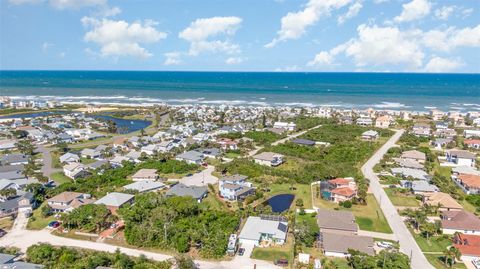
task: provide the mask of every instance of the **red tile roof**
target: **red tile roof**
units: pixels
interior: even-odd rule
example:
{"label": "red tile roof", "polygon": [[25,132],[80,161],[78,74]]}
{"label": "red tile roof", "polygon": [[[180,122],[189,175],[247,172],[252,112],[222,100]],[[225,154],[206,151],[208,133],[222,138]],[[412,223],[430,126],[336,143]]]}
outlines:
{"label": "red tile roof", "polygon": [[334,193],[335,195],[339,195],[347,197],[351,197],[351,196],[355,195],[355,190],[352,189],[348,187],[339,187],[341,188],[336,188],[332,190],[331,189],[331,193]]}
{"label": "red tile roof", "polygon": [[480,257],[480,236],[476,235],[475,235],[458,234],[454,239],[454,247],[456,247],[460,252],[463,255]]}
{"label": "red tile roof", "polygon": [[347,185],[353,180],[349,179],[341,178],[335,178],[337,179],[333,179],[328,181],[330,184],[341,185]]}
{"label": "red tile roof", "polygon": [[480,176],[478,175],[465,174],[461,174],[458,176],[458,180],[459,180],[465,185],[469,187],[478,188],[480,188]]}

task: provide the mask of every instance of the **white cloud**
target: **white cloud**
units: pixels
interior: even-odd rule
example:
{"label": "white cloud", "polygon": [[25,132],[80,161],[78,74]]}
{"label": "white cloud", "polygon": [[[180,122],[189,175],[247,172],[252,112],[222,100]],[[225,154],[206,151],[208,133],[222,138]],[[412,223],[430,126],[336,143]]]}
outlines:
{"label": "white cloud", "polygon": [[463,66],[463,62],[457,59],[450,59],[438,57],[433,57],[426,65],[424,69],[424,71],[429,72],[433,72],[437,73],[444,72],[449,72],[457,69],[462,66]]}
{"label": "white cloud", "polygon": [[63,10],[64,9],[77,9],[87,7],[104,6],[107,4],[107,0],[51,0],[49,1],[51,6],[57,9]]}
{"label": "white cloud", "polygon": [[422,41],[425,46],[432,49],[439,51],[450,51],[458,47],[480,47],[480,24],[475,27],[468,27],[460,29],[457,29],[453,27],[441,30],[431,30],[423,34]]}
{"label": "white cloud", "polygon": [[456,8],[456,6],[444,6],[440,8],[435,10],[435,17],[436,17],[441,20],[447,20],[450,16],[455,10]]}
{"label": "white cloud", "polygon": [[460,29],[454,33],[451,37],[451,42],[453,46],[458,47],[456,46],[475,47],[480,47],[480,24],[475,27],[472,28],[468,27],[461,29]]}
{"label": "white cloud", "polygon": [[243,59],[239,57],[230,57],[226,59],[225,63],[231,65],[238,64],[243,62]]}
{"label": "white cloud", "polygon": [[96,12],[96,15],[102,17],[112,17],[117,15],[121,13],[123,11],[118,7],[114,7],[105,6],[101,7],[99,11]]}
{"label": "white cloud", "polygon": [[146,44],[155,43],[162,39],[166,38],[167,34],[154,29],[157,23],[148,19],[144,23],[138,22],[129,23],[122,20],[115,21],[117,20],[104,19],[100,20],[89,17],[82,18],[82,22],[85,27],[91,27],[90,31],[85,34],[84,40],[88,42],[93,42],[97,44],[101,47],[100,52],[101,56],[111,56],[115,57],[122,56],[133,56],[139,58],[147,58],[153,55],[139,44]]}
{"label": "white cloud", "polygon": [[45,53],[52,47],[53,47],[54,44],[53,43],[45,42],[44,42],[41,47],[42,48],[42,52]]}
{"label": "white cloud", "polygon": [[344,14],[340,16],[339,16],[337,20],[338,24],[342,24],[347,20],[352,18],[358,15],[359,11],[361,10],[363,6],[360,0],[351,5],[349,7],[348,11]]}
{"label": "white cloud", "polygon": [[431,9],[431,3],[427,0],[413,0],[410,2],[402,5],[403,9],[401,14],[393,19],[396,22],[407,22],[420,19],[424,17],[430,13]]}
{"label": "white cloud", "polygon": [[333,64],[334,58],[329,52],[325,51],[321,51],[321,52],[315,55],[314,59],[306,64],[309,66],[322,66],[329,65]]}
{"label": "white cloud", "polygon": [[463,18],[465,18],[471,15],[473,12],[474,11],[473,8],[465,8],[467,9],[463,9],[462,12]]}
{"label": "white cloud", "polygon": [[279,42],[291,39],[297,39],[304,35],[307,27],[314,25],[322,16],[328,17],[332,11],[339,9],[351,3],[353,0],[309,0],[304,9],[297,12],[290,12],[281,19],[281,29],[277,33],[277,37],[275,38],[269,43],[265,45],[266,48],[270,48],[275,46]]}
{"label": "white cloud", "polygon": [[164,54],[164,55],[166,58],[164,62],[164,65],[168,66],[173,65],[177,65],[181,63],[180,57],[182,53],[175,51],[173,52],[169,52]]}
{"label": "white cloud", "polygon": [[[241,25],[242,20],[240,17],[215,17],[198,19],[192,22],[189,26],[179,33],[179,37],[189,42],[190,46],[189,54],[193,56],[198,55],[203,52],[224,52],[228,54],[237,53],[240,51],[239,45],[231,42],[228,38],[234,35]],[[211,40],[212,38],[222,36],[226,37],[226,40],[221,40],[217,39]]]}

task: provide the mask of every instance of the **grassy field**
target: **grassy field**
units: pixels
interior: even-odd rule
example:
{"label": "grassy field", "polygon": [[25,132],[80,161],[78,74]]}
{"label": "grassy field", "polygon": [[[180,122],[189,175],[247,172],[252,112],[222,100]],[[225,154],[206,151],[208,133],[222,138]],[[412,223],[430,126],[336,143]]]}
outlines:
{"label": "grassy field", "polygon": [[448,246],[449,246],[453,243],[449,237],[439,236],[432,237],[428,240],[424,237],[419,234],[414,233],[410,228],[410,231],[413,235],[417,243],[422,251],[427,252],[444,252]]}
{"label": "grassy field", "polygon": [[312,208],[311,194],[311,190],[310,185],[306,184],[295,184],[293,185],[294,189],[290,189],[291,184],[272,184],[267,186],[270,190],[270,192],[266,192],[265,195],[266,197],[270,197],[274,196],[278,194],[293,194],[295,195],[295,199],[292,203],[294,206],[297,199],[302,199],[304,204],[304,208],[308,209]]}
{"label": "grassy field", "polygon": [[45,203],[43,205],[33,211],[33,213],[32,217],[30,217],[27,225],[27,229],[34,230],[40,230],[46,227],[51,221],[55,220],[54,216],[50,216],[46,218],[41,215],[41,208]]}
{"label": "grassy field", "polygon": [[435,268],[440,269],[447,269],[451,268],[456,269],[465,269],[467,268],[464,263],[455,263],[452,268],[447,264],[446,266],[443,260],[444,256],[435,254],[425,254],[425,255],[427,259]]}
{"label": "grassy field", "polygon": [[281,246],[270,247],[266,248],[262,248],[256,247],[252,253],[251,258],[256,259],[269,261],[273,262],[279,259],[288,259],[290,266],[293,261],[293,244],[292,237],[294,236],[289,234],[287,238],[287,243]]}
{"label": "grassy field", "polygon": [[71,180],[71,179],[67,177],[60,171],[61,172],[56,172],[50,175],[51,179],[55,181],[57,184],[61,184],[66,182],[70,182]]}
{"label": "grassy field", "polygon": [[81,157],[80,160],[82,164],[87,165],[93,163],[97,161],[96,159],[88,158]]}
{"label": "grassy field", "polygon": [[393,188],[386,188],[385,191],[387,194],[392,203],[396,206],[409,207],[415,207],[420,206],[420,202],[416,199],[414,195],[410,194],[404,194]]}
{"label": "grassy field", "polygon": [[320,208],[332,209],[347,210],[352,211],[361,230],[386,233],[393,233],[386,219],[375,198],[372,194],[367,194],[367,205],[353,205],[352,208],[348,209],[341,207],[337,204],[322,199],[316,198],[315,201],[315,205]]}
{"label": "grassy field", "polygon": [[8,217],[0,219],[0,229],[7,230],[7,231],[10,230],[13,225],[14,220],[10,217]]}

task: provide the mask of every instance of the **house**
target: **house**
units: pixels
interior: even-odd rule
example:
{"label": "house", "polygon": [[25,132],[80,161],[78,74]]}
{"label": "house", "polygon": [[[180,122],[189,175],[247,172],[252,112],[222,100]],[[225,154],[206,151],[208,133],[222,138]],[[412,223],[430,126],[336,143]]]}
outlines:
{"label": "house", "polygon": [[453,142],[454,142],[452,138],[438,138],[433,141],[432,144],[436,149],[441,149],[445,147],[449,144]]}
{"label": "house", "polygon": [[349,234],[342,234],[326,232],[322,232],[320,238],[321,238],[320,245],[322,249],[325,256],[345,258],[349,256],[348,251],[350,249],[355,250],[371,255],[375,255],[374,246],[374,241],[372,237],[355,235]]}
{"label": "house", "polygon": [[367,117],[361,117],[356,120],[356,124],[362,126],[371,126],[373,124],[373,120],[371,118]]}
{"label": "house", "polygon": [[29,156],[28,156],[24,154],[6,154],[0,157],[0,166],[12,165],[27,164],[28,164],[28,162]]}
{"label": "house", "polygon": [[452,211],[458,211],[463,209],[463,208],[456,200],[452,198],[449,194],[440,192],[435,192],[437,193],[424,193],[423,195],[422,202],[425,204],[433,206],[439,206],[440,211],[441,210]]}
{"label": "house", "polygon": [[226,150],[237,150],[238,148],[238,143],[235,141],[231,139],[227,138],[219,138],[215,141],[220,145],[221,149]]}
{"label": "house", "polygon": [[452,172],[453,176],[457,176],[461,174],[478,175],[480,176],[480,171],[473,167],[469,166],[457,166],[452,168]]}
{"label": "house", "polygon": [[324,209],[317,209],[317,223],[320,229],[320,232],[324,233],[348,234],[352,235],[358,233],[358,225],[356,224],[354,215],[351,212],[347,211],[328,210]]}
{"label": "house", "polygon": [[476,259],[480,258],[480,236],[478,235],[472,235],[460,233],[454,235],[453,242],[453,246],[457,249],[458,249],[461,254],[461,259]]}
{"label": "house", "polygon": [[175,185],[168,190],[166,194],[168,196],[183,196],[181,197],[189,196],[196,200],[199,204],[207,195],[208,191],[206,186],[188,186],[180,183]]}
{"label": "house", "polygon": [[204,159],[204,155],[201,153],[197,151],[195,151],[191,150],[193,151],[188,151],[183,153],[176,156],[176,160],[183,161],[184,161],[190,164],[196,164],[198,165],[202,163]]}
{"label": "house", "polygon": [[475,154],[468,151],[460,150],[451,150],[446,152],[446,157],[448,162],[454,163],[459,166],[469,166],[474,167],[476,158]]}
{"label": "house", "polygon": [[141,156],[141,152],[139,151],[132,150],[126,154],[125,157],[128,161],[134,162],[137,163],[141,162],[140,160]]}
{"label": "house", "polygon": [[316,142],[311,140],[298,138],[297,139],[293,139],[291,142],[298,145],[307,146],[313,146],[317,143]]}
{"label": "house", "polygon": [[246,197],[254,193],[256,189],[252,188],[252,184],[246,181],[248,177],[243,175],[236,174],[234,175],[222,177],[219,181],[219,188],[220,196],[226,199],[231,201],[242,200]]}
{"label": "house", "polygon": [[472,213],[462,210],[457,211],[441,211],[441,219],[442,229],[444,234],[454,234],[457,232],[467,234],[480,235],[480,219]]}
{"label": "house", "polygon": [[264,241],[278,245],[282,245],[286,242],[288,230],[288,222],[285,217],[277,216],[250,216],[243,227],[238,238],[240,244],[251,245],[259,246]]}
{"label": "house", "polygon": [[424,165],[414,160],[410,159],[397,158],[393,158],[394,161],[401,167],[416,169],[424,169]]}
{"label": "house", "polygon": [[476,137],[480,137],[480,130],[464,130],[463,136],[466,138]]}
{"label": "house", "polygon": [[109,162],[112,167],[122,167],[123,165],[122,163],[126,161],[130,161],[130,159],[125,156],[116,156],[109,161]]}
{"label": "house", "polygon": [[217,158],[221,155],[221,153],[220,149],[216,148],[202,148],[194,150],[200,153],[206,158],[210,158],[214,159]]}
{"label": "house", "polygon": [[95,204],[101,204],[106,206],[112,213],[112,214],[116,214],[117,210],[122,207],[128,204],[132,204],[134,200],[134,195],[116,192],[112,192],[103,197],[95,202]]}
{"label": "house", "polygon": [[8,254],[0,253],[0,268],[5,269],[41,269],[45,266],[36,264],[24,262],[18,259],[17,255],[12,255]]}
{"label": "house", "polygon": [[414,181],[408,180],[400,180],[400,185],[404,188],[411,190],[411,192],[415,194],[434,193],[439,191],[438,187],[424,180],[412,180]]}
{"label": "house", "polygon": [[12,150],[16,148],[16,141],[14,140],[0,140],[0,151],[7,150]]}
{"label": "house", "polygon": [[108,160],[98,160],[94,162],[86,165],[86,168],[90,170],[95,170],[104,167],[105,165],[109,165],[109,164]]}
{"label": "house", "polygon": [[361,138],[363,140],[369,141],[373,141],[377,139],[378,139],[379,135],[380,134],[376,131],[372,130],[369,130],[362,133]]}
{"label": "house", "polygon": [[141,147],[140,152],[152,156],[150,155],[155,155],[158,150],[158,146],[155,144],[151,144]]}
{"label": "house", "polygon": [[429,181],[431,177],[424,171],[419,169],[415,169],[402,167],[400,168],[392,168],[391,170],[392,174],[401,176],[402,177],[406,179],[410,178],[412,179]]}
{"label": "house", "polygon": [[94,159],[99,158],[101,156],[101,152],[95,149],[85,148],[80,153],[81,157],[85,158],[89,158]]}
{"label": "house", "polygon": [[480,175],[470,174],[460,174],[456,176],[452,176],[452,180],[467,194],[479,194],[480,192]]}
{"label": "house", "polygon": [[63,167],[63,171],[65,175],[66,176],[72,179],[75,179],[83,177],[87,175],[89,173],[88,172],[83,164],[79,163],[70,163],[64,166]]}
{"label": "house", "polygon": [[132,180],[135,181],[142,181],[147,180],[154,181],[158,179],[159,177],[156,169],[140,169],[132,176]]}
{"label": "house", "polygon": [[431,133],[431,127],[427,125],[417,124],[412,127],[412,132],[415,136],[422,137],[429,137]]}
{"label": "house", "polygon": [[385,115],[383,116],[377,117],[376,121],[375,119],[375,127],[380,128],[389,128],[390,125],[392,121],[393,120],[391,116],[387,115]]}
{"label": "house", "polygon": [[261,153],[253,156],[255,163],[262,165],[275,167],[278,166],[283,163],[283,157],[285,157],[281,154],[276,153],[272,152],[263,152]]}
{"label": "house", "polygon": [[477,149],[477,150],[480,149],[480,139],[467,139],[463,141],[464,145],[468,147],[468,148]]}
{"label": "house", "polygon": [[286,123],[288,122],[275,122],[273,126],[273,128],[286,130],[287,131],[295,131],[296,127],[296,124],[292,122]]}
{"label": "house", "polygon": [[80,157],[78,155],[68,152],[59,157],[60,163],[65,163],[80,162]]}
{"label": "house", "polygon": [[353,178],[338,178],[327,181],[329,186],[322,189],[322,196],[324,199],[338,203],[350,200],[355,197],[357,193],[357,189],[355,181]]}
{"label": "house", "polygon": [[425,163],[426,159],[426,154],[417,150],[408,150],[410,151],[406,151],[402,152],[401,157],[403,159],[412,160],[416,161],[420,163]]}
{"label": "house", "polygon": [[15,215],[19,213],[22,213],[26,215],[30,215],[35,205],[35,200],[33,194],[29,192],[25,192],[21,194],[4,201],[0,203],[0,218],[2,218]]}
{"label": "house", "polygon": [[125,150],[129,147],[126,146],[126,142],[129,140],[125,137],[118,137],[114,139],[112,145],[114,148],[123,149],[121,150]]}
{"label": "house", "polygon": [[146,192],[157,191],[166,188],[165,184],[161,182],[148,180],[143,180],[145,181],[140,181],[136,182],[123,186],[124,190],[136,191],[137,192],[141,193]]}
{"label": "house", "polygon": [[90,204],[95,201],[91,198],[90,194],[81,193],[77,192],[63,192],[47,200],[48,206],[55,212],[69,212],[83,205]]}
{"label": "house", "polygon": [[163,141],[158,144],[157,145],[157,149],[158,151],[163,153],[170,152],[174,147],[173,143],[170,141]]}

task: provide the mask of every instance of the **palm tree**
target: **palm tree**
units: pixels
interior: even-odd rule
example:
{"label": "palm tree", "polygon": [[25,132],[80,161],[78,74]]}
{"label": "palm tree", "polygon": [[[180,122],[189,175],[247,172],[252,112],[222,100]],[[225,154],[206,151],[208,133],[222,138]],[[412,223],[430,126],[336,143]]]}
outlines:
{"label": "palm tree", "polygon": [[444,252],[444,262],[446,266],[448,261],[449,265],[449,267],[452,268],[455,263],[456,259],[459,259],[461,255],[459,250],[453,246],[449,246]]}

